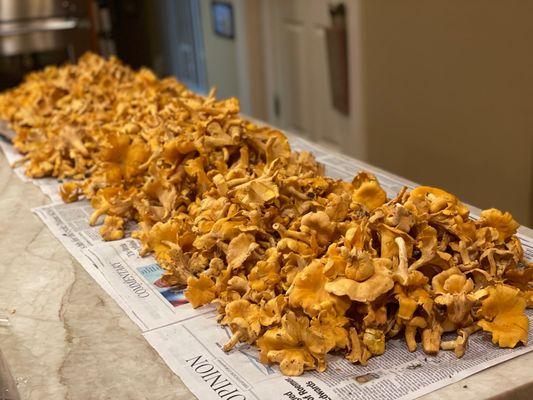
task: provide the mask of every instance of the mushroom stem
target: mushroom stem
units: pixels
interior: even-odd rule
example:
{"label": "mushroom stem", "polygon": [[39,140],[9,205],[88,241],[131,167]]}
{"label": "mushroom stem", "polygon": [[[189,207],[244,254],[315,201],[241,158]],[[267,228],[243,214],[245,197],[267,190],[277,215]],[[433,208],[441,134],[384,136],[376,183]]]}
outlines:
{"label": "mushroom stem", "polygon": [[226,182],[228,188],[230,189],[235,187],[237,189],[248,183],[251,179],[251,178],[247,176],[248,177],[236,178],[235,178]]}
{"label": "mushroom stem", "polygon": [[417,316],[419,317],[415,317],[410,321],[409,321],[405,329],[405,338],[407,345],[409,351],[412,352],[416,351],[417,347],[416,336],[417,330],[420,328],[425,328],[427,325],[426,321],[421,317]]}
{"label": "mushroom stem", "polygon": [[287,189],[287,191],[288,193],[293,195],[301,200],[308,200],[308,198],[304,193],[300,192],[295,188],[291,186],[290,185]]}
{"label": "mushroom stem", "polygon": [[426,354],[433,355],[438,353],[440,346],[441,337],[443,329],[439,324],[434,322],[431,326],[427,328],[422,331],[422,339],[423,349]]}
{"label": "mushroom stem", "polygon": [[282,238],[289,238],[297,240],[302,241],[307,244],[309,244],[310,236],[304,232],[301,232],[293,230],[286,229],[282,224],[278,223],[273,223],[272,228],[278,232]]}
{"label": "mushroom stem", "polygon": [[459,253],[463,262],[463,264],[467,264],[471,262],[472,261],[470,258],[466,244],[462,239],[459,243]]}
{"label": "mushroom stem", "polygon": [[162,152],[162,151],[159,147],[157,150],[153,152],[146,162],[140,165],[139,164],[139,169],[142,170],[146,170],[156,158],[158,158]]}
{"label": "mushroom stem", "polygon": [[362,365],[366,365],[368,359],[371,355],[365,345],[361,343],[361,341],[355,328],[349,328],[349,337],[350,343],[349,347],[350,351],[344,357],[349,361],[353,363],[359,363]]}
{"label": "mushroom stem", "polygon": [[109,206],[104,206],[104,207],[97,209],[92,213],[89,219],[89,225],[93,226],[96,224],[99,217],[107,212],[109,208]]}
{"label": "mushroom stem", "polygon": [[407,284],[408,278],[408,267],[407,252],[405,242],[402,237],[398,237],[394,238],[399,250],[399,263],[397,273],[400,278],[400,283],[403,285]]}
{"label": "mushroom stem", "polygon": [[235,345],[239,342],[243,335],[242,331],[239,330],[235,332],[230,339],[225,345],[224,343],[223,350],[226,352],[230,351]]}
{"label": "mushroom stem", "polygon": [[459,358],[463,356],[466,350],[467,345],[469,336],[482,328],[476,324],[473,324],[469,326],[459,330],[458,335],[455,340],[443,342],[441,344],[441,350],[454,350],[455,355]]}

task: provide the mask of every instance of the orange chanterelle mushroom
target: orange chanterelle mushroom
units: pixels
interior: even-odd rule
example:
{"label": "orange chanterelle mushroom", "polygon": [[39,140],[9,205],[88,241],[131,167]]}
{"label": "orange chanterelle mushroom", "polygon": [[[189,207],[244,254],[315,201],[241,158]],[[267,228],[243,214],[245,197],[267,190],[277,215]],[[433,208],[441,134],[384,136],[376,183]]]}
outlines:
{"label": "orange chanterelle mushroom", "polygon": [[[527,342],[528,323],[524,310],[533,303],[533,265],[525,260],[520,242],[515,234],[518,226],[510,214],[494,209],[484,210],[478,220],[470,218],[468,209],[456,196],[431,186],[405,190],[389,200],[374,175],[361,171],[350,183],[325,177],[322,168],[309,153],[292,151],[285,136],[270,126],[258,126],[240,117],[237,99],[216,100],[214,90],[206,97],[195,94],[173,78],[159,79],[148,69],[133,71],[114,58],[106,59],[88,53],[75,65],[52,67],[28,75],[21,85],[0,95],[0,118],[9,122],[16,133],[14,145],[23,155],[27,176],[66,179],[60,193],[66,203],[88,198],[94,210],[89,223],[99,225],[103,240],[122,239],[127,221],[137,226],[132,235],[141,241],[141,254],[153,253],[165,272],[164,279],[170,283],[188,285],[185,294],[194,308],[213,302],[220,314],[220,323],[228,326],[234,334],[223,349],[229,352],[241,342],[258,346],[262,363],[278,363],[283,374],[298,375],[307,370],[324,371],[328,353],[341,355],[351,362],[363,364],[386,351],[387,338],[403,337],[410,352],[420,347],[429,355],[452,349],[459,358],[467,351],[468,337],[481,329],[489,333],[496,345],[510,348]],[[440,340],[447,331],[456,333],[450,340]]]}

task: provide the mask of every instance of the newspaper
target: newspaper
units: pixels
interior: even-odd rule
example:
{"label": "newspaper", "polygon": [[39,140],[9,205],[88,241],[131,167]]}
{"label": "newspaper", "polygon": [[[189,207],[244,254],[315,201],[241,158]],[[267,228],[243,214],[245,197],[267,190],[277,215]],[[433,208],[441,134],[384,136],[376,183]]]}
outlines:
{"label": "newspaper", "polygon": [[[355,365],[338,356],[330,356],[326,372],[308,372],[299,377],[289,377],[281,375],[276,367],[267,366],[259,362],[257,350],[249,345],[241,345],[227,354],[221,348],[229,340],[231,333],[227,327],[217,325],[215,313],[205,316],[144,333],[145,337],[175,373],[180,376],[194,394],[202,399],[288,399],[292,400],[333,399],[347,400],[352,399],[404,399],[413,399],[499,363],[532,350],[531,346],[514,349],[499,349],[492,344],[488,335],[480,334],[471,336],[466,354],[459,361],[452,352],[441,351],[437,356],[428,356],[421,350],[411,353],[407,351],[405,343],[400,340],[387,341],[387,351],[381,356],[370,359],[367,366]],[[533,340],[533,334],[530,330],[529,341]],[[529,312],[529,317],[533,319],[533,312]]]}
{"label": "newspaper", "polygon": [[[194,311],[183,296],[183,287],[169,287],[161,281],[163,271],[151,256],[142,257],[138,256],[139,242],[128,235],[125,239],[113,242],[103,242],[98,234],[99,226],[89,226],[87,220],[93,209],[87,201],[64,204],[59,202],[58,183],[53,179],[31,181],[50,197],[53,203],[33,209],[57,238],[139,327],[146,339],[196,396],[202,399],[274,399],[307,400],[318,399],[412,399],[457,381],[491,366],[533,350],[533,344],[512,349],[499,349],[492,344],[487,334],[472,335],[466,355],[458,361],[451,352],[441,352],[435,357],[426,356],[421,350],[410,354],[402,340],[389,341],[384,355],[370,359],[367,366],[354,365],[337,356],[328,356],[328,370],[322,373],[306,372],[302,377],[288,377],[281,375],[278,368],[259,363],[257,349],[243,343],[227,354],[221,348],[231,335],[227,327],[222,327],[216,323],[216,314],[212,307],[204,307]],[[350,180],[358,170],[367,170],[375,174],[389,196],[395,195],[403,186],[414,187],[414,183],[292,135],[287,135],[293,149],[311,151],[324,166],[328,175],[340,179]],[[519,235],[528,259],[533,260],[533,237]],[[0,145],[11,163],[20,157],[9,144],[0,141]],[[135,229],[135,225],[128,225],[127,234]],[[28,181],[20,169],[18,175]],[[533,313],[529,309],[528,316],[533,320]],[[530,331],[529,343],[533,343]]]}

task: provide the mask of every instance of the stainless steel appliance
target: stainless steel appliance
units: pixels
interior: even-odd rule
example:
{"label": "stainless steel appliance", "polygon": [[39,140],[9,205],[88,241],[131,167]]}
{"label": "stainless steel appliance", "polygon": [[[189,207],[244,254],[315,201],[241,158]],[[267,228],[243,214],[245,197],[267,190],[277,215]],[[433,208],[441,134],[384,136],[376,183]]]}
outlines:
{"label": "stainless steel appliance", "polygon": [[24,73],[30,70],[40,68],[51,63],[60,63],[68,60],[73,61],[84,52],[94,48],[94,38],[92,28],[90,12],[91,0],[0,0],[0,86],[4,88],[18,83]]}

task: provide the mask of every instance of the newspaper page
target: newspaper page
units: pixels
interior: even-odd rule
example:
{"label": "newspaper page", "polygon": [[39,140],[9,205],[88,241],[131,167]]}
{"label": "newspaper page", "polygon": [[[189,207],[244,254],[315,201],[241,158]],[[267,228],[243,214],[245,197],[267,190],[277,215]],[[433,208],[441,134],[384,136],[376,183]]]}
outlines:
{"label": "newspaper page", "polygon": [[[471,337],[468,351],[460,361],[450,352],[440,352],[437,357],[429,357],[421,352],[409,353],[402,341],[389,341],[386,354],[370,360],[366,367],[354,365],[339,357],[329,356],[329,369],[325,373],[308,372],[300,377],[287,377],[280,374],[278,368],[259,363],[257,350],[247,345],[240,345],[229,353],[222,352],[221,346],[231,337],[228,329],[217,324],[213,310],[207,306],[194,311],[184,298],[182,287],[167,287],[161,279],[162,270],[151,256],[143,257],[138,256],[139,241],[129,238],[114,242],[103,242],[98,234],[99,226],[89,226],[88,219],[93,210],[87,200],[69,204],[53,203],[33,210],[86,270],[121,307],[140,328],[148,342],[154,347],[169,366],[197,396],[203,399],[231,399],[272,398],[301,400],[308,399],[346,399],[350,398],[379,399],[411,399],[459,380],[501,362],[533,350],[532,344],[514,349],[499,349],[493,345],[486,334],[478,334]],[[351,180],[358,170],[366,170],[375,174],[389,196],[394,196],[403,186],[414,187],[414,183],[292,135],[288,135],[291,144],[295,150],[311,151],[326,168],[326,174],[340,179]],[[54,202],[59,200],[58,183],[54,180],[28,180],[20,169],[18,175],[26,181],[34,182]],[[533,239],[520,234],[528,259],[533,260]],[[0,142],[8,160],[16,161],[20,156],[8,143]],[[129,225],[128,232],[134,229],[135,225]]]}
{"label": "newspaper page", "polygon": [[[367,366],[355,365],[338,356],[329,356],[326,372],[308,372],[299,377],[282,376],[277,367],[268,366],[259,362],[258,351],[249,345],[241,344],[228,353],[221,349],[231,336],[230,330],[217,324],[215,313],[144,333],[145,337],[170,367],[200,399],[271,399],[302,400],[337,399],[341,400],[358,399],[370,400],[401,399],[413,399],[509,359],[533,350],[533,346],[510,349],[501,349],[491,343],[489,335],[479,334],[471,336],[466,354],[460,360],[451,352],[442,351],[436,356],[428,356],[420,350],[410,353],[402,340],[387,341],[387,350],[383,355],[370,359]],[[533,338],[533,332],[529,332],[529,343]],[[533,319],[533,313],[530,309],[529,318]]]}

